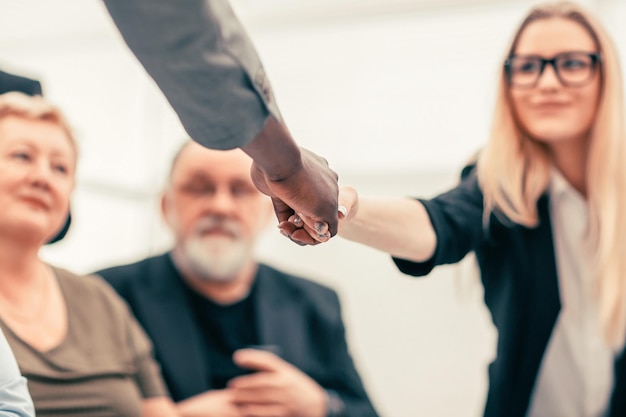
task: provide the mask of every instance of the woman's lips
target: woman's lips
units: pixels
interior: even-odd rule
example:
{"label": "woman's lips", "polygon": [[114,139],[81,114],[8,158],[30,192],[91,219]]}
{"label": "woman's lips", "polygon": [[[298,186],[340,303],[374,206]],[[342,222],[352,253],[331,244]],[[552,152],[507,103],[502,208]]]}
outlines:
{"label": "woman's lips", "polygon": [[32,196],[21,196],[20,199],[31,206],[44,210],[49,210],[50,206],[44,199]]}

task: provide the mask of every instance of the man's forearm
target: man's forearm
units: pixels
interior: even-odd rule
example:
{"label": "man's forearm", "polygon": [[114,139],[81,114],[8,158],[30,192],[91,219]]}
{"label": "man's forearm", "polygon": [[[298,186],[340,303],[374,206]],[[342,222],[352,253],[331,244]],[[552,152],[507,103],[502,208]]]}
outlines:
{"label": "man's forearm", "polygon": [[250,142],[242,147],[242,150],[248,154],[263,171],[268,179],[275,181],[279,181],[286,178],[301,167],[302,162],[300,149],[285,126],[280,122],[276,120],[273,116],[269,116],[262,131]]}

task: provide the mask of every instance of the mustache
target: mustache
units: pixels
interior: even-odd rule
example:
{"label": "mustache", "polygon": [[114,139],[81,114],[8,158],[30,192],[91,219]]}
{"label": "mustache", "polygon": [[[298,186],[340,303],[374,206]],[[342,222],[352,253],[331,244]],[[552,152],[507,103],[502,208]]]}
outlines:
{"label": "mustache", "polygon": [[193,231],[195,235],[201,236],[208,233],[216,231],[225,232],[238,239],[241,235],[241,227],[238,222],[220,217],[212,216],[204,216],[195,225]]}

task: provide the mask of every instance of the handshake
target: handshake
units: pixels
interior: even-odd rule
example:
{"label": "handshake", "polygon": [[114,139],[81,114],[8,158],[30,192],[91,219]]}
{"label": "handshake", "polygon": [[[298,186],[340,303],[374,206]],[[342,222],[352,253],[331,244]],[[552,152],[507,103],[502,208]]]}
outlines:
{"label": "handshake", "polygon": [[339,219],[347,218],[348,210],[345,205],[339,206],[338,175],[331,169],[325,159],[308,150],[297,146],[283,125],[270,117],[261,133],[250,143],[241,148],[254,160],[251,170],[252,179],[256,187],[263,193],[271,197],[280,232],[295,243],[301,245],[314,245],[325,242],[338,233]]}

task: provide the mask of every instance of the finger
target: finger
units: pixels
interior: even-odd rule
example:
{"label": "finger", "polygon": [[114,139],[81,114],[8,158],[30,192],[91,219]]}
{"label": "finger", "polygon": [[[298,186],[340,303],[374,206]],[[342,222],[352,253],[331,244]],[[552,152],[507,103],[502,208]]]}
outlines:
{"label": "finger", "polygon": [[298,227],[305,225],[316,231],[316,234],[321,236],[327,234],[330,239],[329,226],[327,222],[321,221],[315,218],[299,212],[294,214],[295,215],[290,216],[288,220]]}
{"label": "finger", "polygon": [[239,349],[233,353],[233,360],[235,364],[243,368],[253,370],[265,372],[274,372],[282,370],[289,364],[273,353],[265,350],[251,349]]}
{"label": "finger", "polygon": [[228,389],[233,391],[233,393],[243,390],[255,390],[275,388],[280,386],[278,375],[277,373],[269,372],[258,372],[252,374],[244,375],[233,378],[227,382]]}
{"label": "finger", "polygon": [[281,417],[288,416],[288,410],[285,405],[280,404],[264,405],[250,404],[246,404],[239,407],[242,417]]}
{"label": "finger", "polygon": [[308,214],[306,209],[296,213],[297,217],[290,218],[290,221],[295,222],[294,225],[299,226],[301,221],[315,231],[315,235],[322,237],[323,236],[327,236],[327,238],[321,238],[320,241],[326,241],[336,234],[338,219],[337,205],[335,205],[331,216],[326,216],[320,217],[313,214]]}
{"label": "finger", "polygon": [[346,218],[348,214],[348,212],[347,207],[343,205],[339,205],[338,208],[338,216],[340,220]]}
{"label": "finger", "polygon": [[328,233],[329,238],[336,235],[338,228],[338,205],[336,200],[334,206],[330,210],[330,211],[327,215],[323,217],[324,221],[322,222],[318,221],[314,226],[318,232],[318,233],[323,234]]}
{"label": "finger", "polygon": [[[290,239],[296,243],[303,245],[316,245],[322,243],[312,236],[310,232],[304,229],[297,229],[291,234]],[[316,236],[314,232],[312,233]]]}
{"label": "finger", "polygon": [[[290,226],[285,225],[281,230],[284,235],[288,236],[293,240],[300,243],[308,245],[315,245],[328,239],[330,235],[325,235],[319,236],[316,231],[304,224],[297,215],[289,217],[291,221],[287,222]],[[300,226],[294,226],[294,219],[296,224]]]}
{"label": "finger", "polygon": [[340,219],[350,217],[350,215],[358,205],[358,194],[356,190],[352,187],[348,186],[342,186],[339,191],[339,198],[338,196],[339,204],[339,208],[343,208],[345,210],[340,210],[341,213],[339,217]]}
{"label": "finger", "polygon": [[279,223],[286,221],[294,214],[294,210],[280,199],[272,197],[272,202],[277,219]]}
{"label": "finger", "polygon": [[306,232],[302,233],[302,229],[296,228],[292,223],[288,222],[281,222],[278,226],[280,233],[284,236],[288,238],[293,242],[301,246],[312,245],[319,243],[309,236]]}
{"label": "finger", "polygon": [[233,389],[233,402],[238,405],[249,404],[274,404],[281,401],[277,400],[283,396],[280,389],[276,387],[259,386],[249,388]]}
{"label": "finger", "polygon": [[297,214],[293,214],[293,215],[289,217],[288,222],[292,224],[293,226],[297,228],[301,228],[304,227],[305,223],[302,220],[301,216]]}
{"label": "finger", "polygon": [[291,234],[295,232],[297,229],[292,223],[287,221],[284,221],[279,223],[277,227],[282,235],[286,236],[286,237],[290,238]]}
{"label": "finger", "polygon": [[[321,227],[321,223],[316,221],[315,220],[300,213],[289,217],[289,221],[297,227],[300,227],[306,231],[311,238],[317,242],[321,243],[325,242],[329,240],[331,236],[327,229],[327,226]],[[327,230],[324,232],[320,232],[320,230]],[[300,236],[305,237],[301,233]]]}

